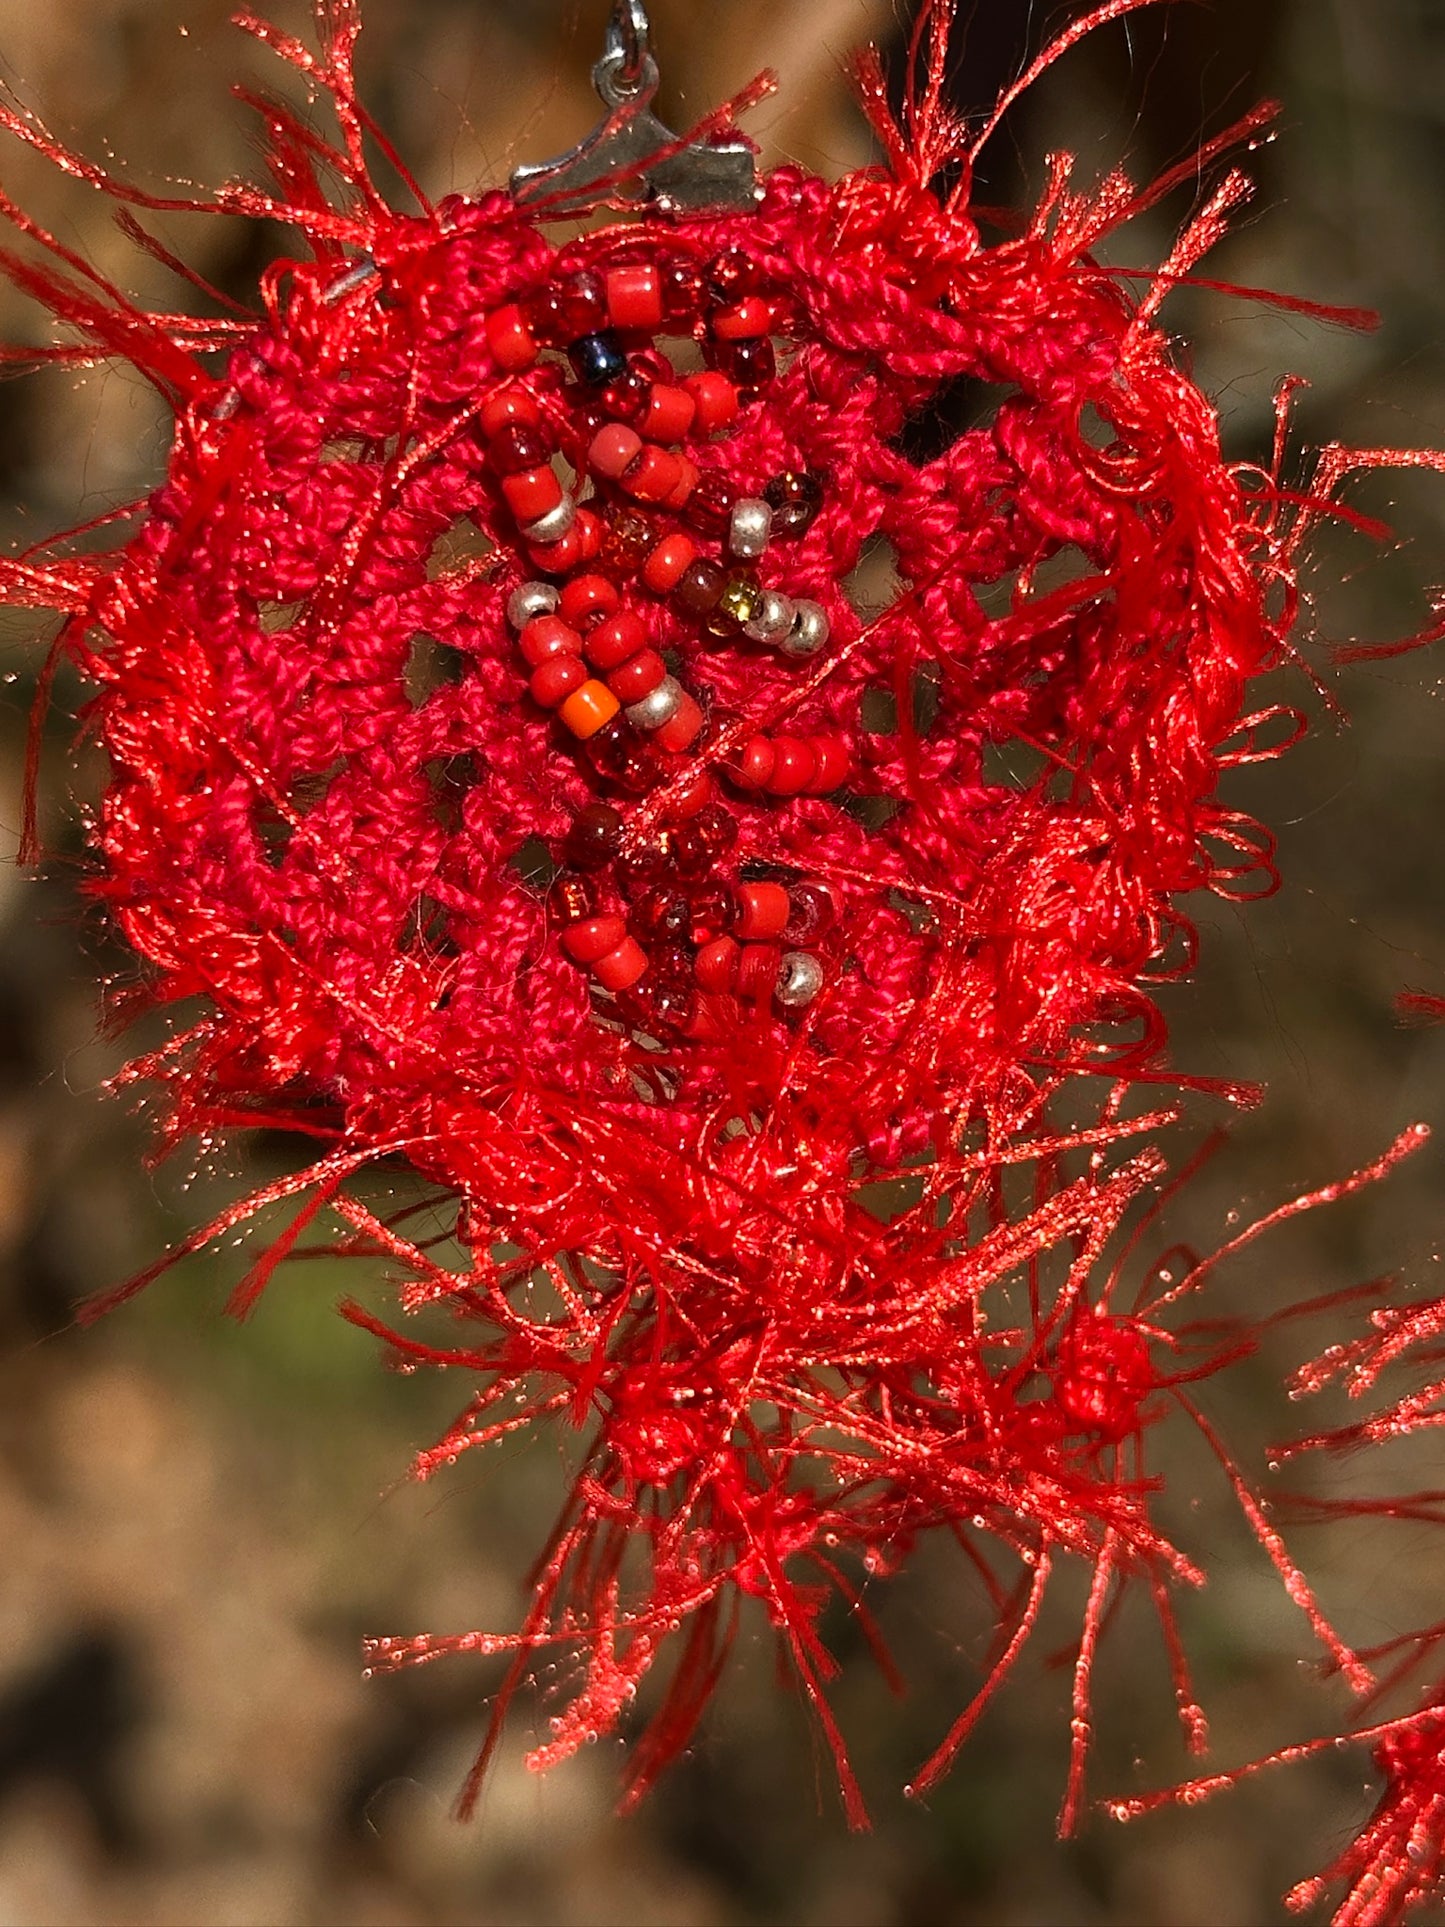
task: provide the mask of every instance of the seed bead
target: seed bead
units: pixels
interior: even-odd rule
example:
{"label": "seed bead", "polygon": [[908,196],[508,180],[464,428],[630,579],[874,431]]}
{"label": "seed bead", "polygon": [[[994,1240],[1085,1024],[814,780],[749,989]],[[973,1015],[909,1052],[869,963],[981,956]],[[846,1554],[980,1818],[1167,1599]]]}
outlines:
{"label": "seed bead", "polygon": [[781,959],[774,993],[780,1005],[792,1009],[805,1008],[814,1001],[823,987],[824,973],[819,961],[809,953],[795,950],[785,952]]}
{"label": "seed bead", "polygon": [[555,612],[559,604],[559,592],[555,586],[539,581],[529,581],[522,584],[512,593],[507,606],[507,618],[511,628],[520,633],[534,618]]}
{"label": "seed bead", "polygon": [[773,513],[766,501],[756,497],[741,497],[733,504],[728,531],[728,546],[733,556],[741,560],[757,560],[765,551],[769,543]]}

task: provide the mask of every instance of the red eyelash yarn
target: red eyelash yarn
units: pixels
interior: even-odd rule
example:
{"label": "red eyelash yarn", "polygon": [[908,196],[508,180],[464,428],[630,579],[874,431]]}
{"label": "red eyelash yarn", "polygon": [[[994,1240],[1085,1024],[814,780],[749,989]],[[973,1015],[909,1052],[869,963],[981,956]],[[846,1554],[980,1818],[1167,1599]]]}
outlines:
{"label": "red eyelash yarn", "polygon": [[[1093,257],[1098,242],[1194,172],[1079,188],[1064,156],[1027,221],[991,228],[969,200],[972,135],[941,104],[948,7],[925,7],[901,124],[871,58],[861,80],[885,159],[834,184],[783,167],[749,214],[628,211],[564,244],[499,191],[398,214],[372,184],[351,65],[359,17],[337,0],[319,10],[321,54],[245,20],[335,105],[340,148],[267,105],[274,193],[233,186],[215,205],[287,221],[313,254],[270,271],[255,320],[143,314],[10,206],[10,219],[51,258],[10,257],[9,271],[80,333],[74,359],[123,356],[175,402],[168,476],[110,552],[39,551],[0,567],[9,600],[61,609],[113,773],[96,833],[97,891],[178,1029],[131,1073],[162,1094],[167,1144],[265,1125],[318,1147],[312,1161],[195,1234],[192,1250],[288,1196],[298,1215],[235,1293],[243,1311],[324,1211],[398,1275],[400,1325],[348,1308],[402,1357],[458,1373],[476,1389],[418,1476],[526,1426],[577,1436],[577,1473],[517,1632],[374,1641],[374,1670],[464,1650],[511,1655],[469,1804],[515,1688],[554,1646],[580,1665],[537,1766],[625,1723],[632,1798],[689,1742],[748,1601],[759,1601],[829,1739],[850,1820],[864,1808],[828,1703],[823,1609],[838,1598],[873,1635],[862,1592],[931,1531],[954,1535],[996,1604],[1000,1658],[915,1785],[936,1780],[1029,1639],[1053,1566],[1072,1555],[1094,1571],[1076,1663],[1066,1827],[1082,1801],[1093,1655],[1119,1584],[1148,1590],[1191,1745],[1204,1736],[1174,1625],[1170,1589],[1204,1574],[1157,1526],[1146,1436],[1171,1409],[1210,1430],[1185,1391],[1254,1342],[1175,1315],[1216,1260],[1129,1282],[1125,1216],[1165,1179],[1157,1139],[1192,1080],[1170,1067],[1155,988],[1192,968],[1191,892],[1242,899],[1275,887],[1270,834],[1220,795],[1228,770],[1287,747],[1303,718],[1251,696],[1255,678],[1290,659],[1297,554],[1355,460],[1338,452],[1304,492],[1283,478],[1287,384],[1269,471],[1226,459],[1213,406],[1181,370],[1155,315],[1249,195],[1229,166],[1141,296]],[[348,1180],[405,1164],[455,1213],[455,1265],[370,1208]],[[1362,1690],[1370,1673],[1328,1625],[1249,1486],[1220,1449],[1245,1512],[1334,1663]],[[9,128],[131,206],[171,206],[117,185],[14,116]],[[919,426],[968,397],[980,418],[924,457]],[[1085,32],[1147,1],[1112,0],[1058,39],[1008,99]],[[1420,1140],[1410,1132],[1372,1169],[1284,1209],[1305,1208],[1378,1175]],[[677,1657],[644,1722],[632,1702],[664,1648]],[[1204,151],[1205,167],[1268,127],[1265,107]],[[868,568],[889,583],[875,612],[853,599]],[[1001,776],[1001,749],[1036,773]]]}

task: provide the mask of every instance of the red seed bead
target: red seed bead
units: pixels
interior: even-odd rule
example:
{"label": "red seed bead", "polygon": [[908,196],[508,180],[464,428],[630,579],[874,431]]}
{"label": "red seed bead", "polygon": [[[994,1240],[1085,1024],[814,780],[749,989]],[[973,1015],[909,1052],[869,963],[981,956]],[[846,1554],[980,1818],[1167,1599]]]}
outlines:
{"label": "red seed bead", "polygon": [[735,385],[741,395],[752,395],[772,381],[776,373],[776,357],[771,338],[764,336],[734,340],[715,339],[712,343],[718,367]]}
{"label": "red seed bead", "polygon": [[614,992],[628,989],[644,975],[648,966],[647,955],[632,937],[625,937],[617,947],[594,964],[594,974],[603,987]]}
{"label": "red seed bead", "polygon": [[601,622],[588,633],[585,643],[585,650],[589,660],[600,670],[606,671],[616,668],[647,646],[649,638],[647,628],[638,616],[629,611],[620,611]]}
{"label": "red seed bead", "polygon": [[704,277],[709,296],[717,303],[734,303],[757,291],[761,279],[757,264],[741,247],[732,246],[709,259],[704,269]]}
{"label": "red seed bead", "polygon": [[582,649],[582,637],[573,627],[556,614],[534,617],[523,629],[519,638],[520,649],[527,663],[534,667],[563,654],[579,655]]}
{"label": "red seed bead", "polygon": [[549,892],[549,901],[559,921],[565,925],[578,924],[598,914],[597,892],[593,883],[587,877],[563,875],[555,880]]}
{"label": "red seed bead", "polygon": [[635,574],[657,540],[658,530],[653,521],[635,508],[625,508],[614,515],[604,525],[604,537],[599,557],[600,566],[616,579],[624,580]]}
{"label": "red seed bead", "polygon": [[619,712],[587,744],[588,757],[599,776],[631,793],[640,795],[654,786],[659,777],[658,756],[649,741],[644,741]]}
{"label": "red seed bead", "polygon": [[760,1003],[769,1000],[776,988],[782,957],[780,947],[770,942],[744,945],[739,956],[736,993],[742,1001]]}
{"label": "red seed bead", "polygon": [[498,366],[511,373],[530,368],[538,359],[539,345],[518,304],[507,304],[490,312],[486,317],[485,330],[489,347]]}
{"label": "red seed bead", "polygon": [[604,389],[598,399],[604,412],[622,422],[635,425],[646,408],[652,385],[647,375],[635,366],[630,368]]}
{"label": "red seed bead", "polygon": [[502,489],[510,508],[520,524],[525,526],[559,507],[563,498],[562,486],[554,470],[549,466],[539,466],[507,476],[502,481]]}
{"label": "red seed bead", "polygon": [[700,770],[676,784],[671,793],[668,805],[668,819],[674,823],[683,824],[707,808],[715,800],[716,790],[711,775],[705,770]]}
{"label": "red seed bead", "polygon": [[646,445],[622,479],[622,486],[636,499],[655,504],[663,503],[682,479],[677,457],[654,445]]}
{"label": "red seed bead", "polygon": [[736,388],[723,373],[710,370],[688,376],[682,384],[695,403],[694,432],[701,435],[711,435],[729,426],[737,417],[739,405]]}
{"label": "red seed bead", "polygon": [[661,656],[651,649],[644,649],[611,672],[607,678],[607,684],[625,707],[639,701],[659,685],[667,674],[666,664]]}
{"label": "red seed bead", "polygon": [[815,771],[807,787],[811,793],[824,795],[839,787],[848,776],[852,766],[852,758],[847,745],[842,738],[835,736],[820,736],[809,739],[809,744],[815,759]]}
{"label": "red seed bead", "polygon": [[769,335],[772,325],[772,314],[768,303],[760,297],[748,297],[733,306],[717,310],[710,318],[710,325],[715,336],[720,340],[735,341]]}
{"label": "red seed bead", "polygon": [[542,663],[533,671],[529,685],[531,695],[542,707],[550,709],[556,708],[587,681],[587,670],[579,655],[559,654]]}
{"label": "red seed bead", "polygon": [[702,988],[710,994],[719,995],[729,993],[736,985],[742,952],[737,942],[731,936],[721,936],[703,946],[696,955],[695,968],[697,979]]}
{"label": "red seed bead", "polygon": [[619,330],[652,333],[660,327],[664,316],[661,276],[656,266],[648,261],[619,265],[605,272],[605,284],[607,309],[611,324]]}
{"label": "red seed bead", "polygon": [[511,425],[522,425],[535,428],[540,425],[540,415],[534,399],[526,389],[513,385],[496,392],[484,406],[480,417],[483,433],[492,438]]}
{"label": "red seed bead", "polygon": [[632,428],[621,422],[613,422],[599,431],[592,440],[587,454],[587,467],[594,473],[610,480],[621,480],[644,449],[642,439]]}
{"label": "red seed bead", "polygon": [[595,562],[599,556],[606,531],[606,526],[601,516],[593,509],[583,508],[578,511],[574,527],[578,542],[580,559],[584,562]]}
{"label": "red seed bead", "polygon": [[769,882],[743,883],[738,887],[736,901],[736,928],[739,935],[748,940],[770,939],[781,935],[787,924],[791,909],[787,890],[780,884]]}
{"label": "red seed bead", "polygon": [[809,788],[817,766],[811,745],[804,739],[780,734],[773,741],[774,762],[765,786],[769,793],[780,796],[794,796]]}
{"label": "red seed bead", "polygon": [[662,444],[673,445],[681,442],[690,431],[696,412],[696,402],[686,388],[659,383],[652,388],[644,411],[637,425],[638,431],[649,440]]}
{"label": "red seed bead", "polygon": [[717,885],[694,888],[690,895],[692,920],[690,933],[693,944],[701,946],[726,933],[732,919],[733,901],[731,892]]}
{"label": "red seed bead", "polygon": [[688,501],[699,479],[699,469],[685,456],[679,454],[675,457],[679,473],[678,481],[664,501],[663,506],[674,511],[682,509]]}
{"label": "red seed bead", "polygon": [[644,585],[656,595],[666,595],[676,588],[684,573],[698,554],[692,539],[680,531],[667,537],[652,550],[643,565],[641,573]]}
{"label": "red seed bead", "polygon": [[745,788],[756,790],[767,790],[775,762],[775,748],[770,740],[762,736],[755,736],[744,745],[736,779]]}
{"label": "red seed bead", "polygon": [[702,709],[690,692],[684,690],[677,711],[668,722],[652,732],[652,741],[661,748],[674,754],[680,754],[688,749],[702,731],[706,719]]}
{"label": "red seed bead", "polygon": [[666,321],[692,323],[699,315],[706,297],[705,285],[700,270],[690,261],[676,260],[666,264],[662,271],[662,287]]}
{"label": "red seed bead", "polygon": [[677,825],[671,835],[671,854],[679,875],[692,882],[705,879],[738,838],[737,821],[728,810],[715,805],[699,813],[691,820]]}
{"label": "red seed bead", "polygon": [[575,577],[561,590],[559,612],[564,620],[581,630],[600,620],[615,614],[620,606],[620,595],[616,585],[605,576],[594,572]]}
{"label": "red seed bead", "polygon": [[584,550],[584,539],[578,516],[578,523],[556,543],[530,546],[528,550],[529,562],[538,573],[552,575],[568,575],[587,559]]}
{"label": "red seed bead", "polygon": [[833,928],[838,918],[838,906],[833,891],[820,882],[805,879],[789,888],[790,914],[782,935],[785,942],[793,946],[810,944]]}
{"label": "red seed bead", "polygon": [[564,347],[604,327],[607,319],[607,297],[601,277],[590,270],[583,270],[570,275],[543,295],[536,309],[536,330],[556,345]]}
{"label": "red seed bead", "polygon": [[[664,887],[644,893],[633,906],[629,914],[629,922],[639,935],[650,940],[662,939],[672,944],[687,936],[692,924],[692,910],[687,898],[677,891]],[[662,966],[661,958],[655,958],[655,967],[660,970]]]}
{"label": "red seed bead", "polygon": [[689,507],[689,518],[707,535],[722,536],[729,527],[734,506],[742,491],[730,480],[714,469],[701,474],[692,492]]}
{"label": "red seed bead", "polygon": [[494,471],[503,477],[535,469],[550,463],[555,448],[538,425],[521,422],[512,422],[503,425],[491,440],[488,450],[488,459]]}
{"label": "red seed bead", "polygon": [[622,915],[609,914],[589,918],[574,924],[561,934],[562,947],[578,963],[590,965],[611,953],[626,937],[626,926]]}
{"label": "red seed bead", "polygon": [[604,683],[590,679],[585,681],[568,696],[559,711],[562,721],[574,736],[584,741],[592,737],[619,713],[620,703]]}

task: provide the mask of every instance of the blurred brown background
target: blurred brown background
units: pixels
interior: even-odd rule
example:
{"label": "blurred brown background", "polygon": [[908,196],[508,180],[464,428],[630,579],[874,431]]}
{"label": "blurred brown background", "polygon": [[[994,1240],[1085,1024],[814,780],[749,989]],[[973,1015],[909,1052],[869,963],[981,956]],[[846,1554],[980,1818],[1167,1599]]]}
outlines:
{"label": "blurred brown background", "polygon": [[[501,1455],[422,1490],[398,1483],[409,1451],[441,1427],[461,1389],[393,1375],[330,1307],[356,1280],[326,1261],[291,1270],[244,1330],[216,1316],[244,1252],[189,1264],[97,1330],[72,1328],[74,1306],[130,1271],[281,1154],[265,1144],[221,1169],[146,1171],[144,1123],[101,1092],[124,1052],[97,1037],[98,987],[127,971],[77,895],[81,816],[98,772],[72,741],[80,688],[63,682],[42,777],[49,862],[40,877],[0,872],[0,1923],[330,1923],[704,1927],[767,1922],[843,1927],[1275,1922],[1281,1889],[1340,1845],[1365,1808],[1366,1760],[1351,1751],[1196,1811],[1052,1844],[1066,1739],[1067,1675],[1033,1661],[926,1812],[897,1792],[974,1686],[988,1624],[980,1598],[940,1556],[881,1602],[916,1691],[895,1704],[856,1654],[837,1700],[878,1819],[872,1835],[846,1835],[800,1709],[776,1690],[767,1642],[755,1625],[699,1747],[633,1821],[611,1816],[616,1757],[603,1745],[541,1783],[519,1765],[528,1727],[546,1727],[546,1696],[526,1701],[477,1823],[460,1829],[446,1817],[497,1674],[470,1661],[365,1685],[357,1656],[361,1633],[513,1624],[522,1563],[541,1537],[559,1475],[547,1447]],[[1373,337],[1304,325],[1225,298],[1179,295],[1169,309],[1243,456],[1264,450],[1274,375],[1307,372],[1303,435],[1396,445],[1445,442],[1445,7],[1440,0],[1220,0],[1144,14],[1073,54],[1015,115],[990,152],[985,199],[1031,192],[1050,146],[1077,147],[1086,177],[1123,159],[1143,177],[1270,91],[1287,101],[1283,139],[1256,159],[1262,195],[1212,273],[1386,312]],[[1331,673],[1354,727],[1330,720],[1286,763],[1241,775],[1234,794],[1281,828],[1285,894],[1245,913],[1207,906],[1200,981],[1174,996],[1181,1061],[1200,1071],[1271,1081],[1273,1097],[1180,1205],[1169,1230],[1207,1247],[1244,1215],[1369,1159],[1411,1117],[1445,1124],[1445,1033],[1399,1028],[1390,999],[1406,983],[1445,991],[1440,663],[1432,654]],[[0,78],[76,146],[146,185],[253,171],[252,132],[227,83],[280,77],[272,60],[228,27],[222,0],[0,0]],[[362,65],[371,104],[432,192],[491,182],[585,131],[604,0],[369,0]],[[835,172],[867,157],[842,58],[870,34],[898,46],[908,22],[888,0],[657,0],[666,109],[681,122],[773,64],[784,86],[751,123],[767,154]],[[1306,1667],[1307,1645],[1199,1446],[1175,1439],[1176,1527],[1215,1575],[1184,1616],[1224,1761],[1326,1728],[1342,1704]],[[165,458],[166,422],[137,379],[46,375],[0,386],[0,515],[13,542],[77,520],[149,485]],[[1428,1289],[1438,1263],[1441,1153],[1434,1150],[1368,1196],[1274,1236],[1221,1275],[1216,1303],[1248,1312],[1390,1269]],[[1400,527],[1397,551],[1332,537],[1311,580],[1322,635],[1407,633],[1439,578],[1445,487],[1389,477],[1352,497]],[[1441,1615],[1445,1546],[1424,1528],[1372,1525],[1296,1535],[1346,1632],[1367,1643]],[[1156,1635],[1126,1612],[1100,1666],[1099,1790],[1159,1784],[1181,1771]],[[161,268],[130,256],[102,201],[13,144],[0,157],[6,190],[148,300],[184,300]],[[957,68],[960,105],[980,108],[1068,8],[977,0]],[[1211,1393],[1210,1407],[1249,1461],[1298,1421],[1277,1388],[1299,1337]],[[5,619],[0,825],[15,837],[27,687],[42,641],[33,622]],[[213,281],[245,294],[279,237],[192,218],[165,233]],[[1180,198],[1112,245],[1116,261],[1154,260]],[[44,320],[0,296],[0,332],[43,339]],[[1369,1490],[1374,1469],[1341,1467],[1333,1490]],[[1062,1589],[1051,1643],[1065,1639],[1078,1586]],[[1399,1477],[1445,1485],[1424,1452]]]}

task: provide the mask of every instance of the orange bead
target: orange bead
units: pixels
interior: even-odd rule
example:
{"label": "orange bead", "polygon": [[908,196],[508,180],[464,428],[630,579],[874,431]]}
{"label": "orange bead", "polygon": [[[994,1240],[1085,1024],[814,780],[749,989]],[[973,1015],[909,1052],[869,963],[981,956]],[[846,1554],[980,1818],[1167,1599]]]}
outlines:
{"label": "orange bead", "polygon": [[566,726],[580,740],[586,740],[593,736],[619,713],[621,704],[605,684],[595,680],[588,680],[575,690],[562,705],[558,713]]}

